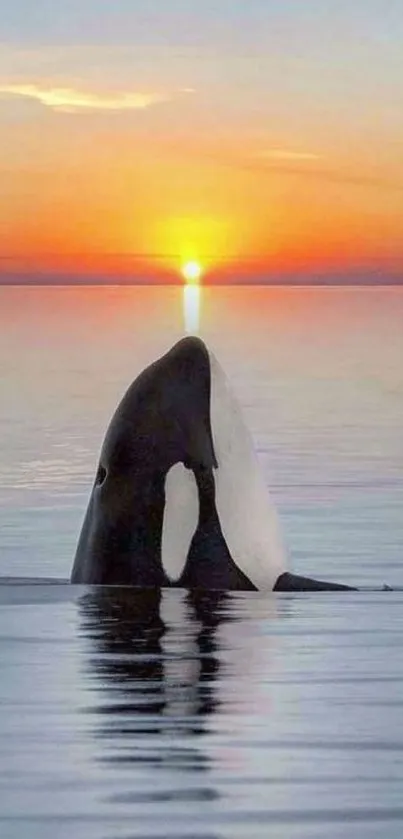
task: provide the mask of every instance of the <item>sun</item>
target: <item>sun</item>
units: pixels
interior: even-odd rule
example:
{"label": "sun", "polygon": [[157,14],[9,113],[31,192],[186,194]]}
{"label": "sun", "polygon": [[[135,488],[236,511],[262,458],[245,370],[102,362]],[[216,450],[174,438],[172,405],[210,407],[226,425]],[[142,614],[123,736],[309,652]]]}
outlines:
{"label": "sun", "polygon": [[193,260],[188,262],[183,265],[182,269],[182,273],[184,278],[188,284],[198,284],[199,281],[202,275],[202,267],[199,262]]}

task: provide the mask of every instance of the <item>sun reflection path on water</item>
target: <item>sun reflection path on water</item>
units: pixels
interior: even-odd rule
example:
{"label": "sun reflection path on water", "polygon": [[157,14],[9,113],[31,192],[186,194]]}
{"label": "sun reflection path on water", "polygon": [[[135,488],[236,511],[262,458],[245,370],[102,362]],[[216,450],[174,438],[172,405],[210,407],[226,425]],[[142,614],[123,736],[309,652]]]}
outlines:
{"label": "sun reflection path on water", "polygon": [[186,334],[198,334],[200,326],[201,285],[196,284],[186,284],[183,289],[183,300],[184,326]]}

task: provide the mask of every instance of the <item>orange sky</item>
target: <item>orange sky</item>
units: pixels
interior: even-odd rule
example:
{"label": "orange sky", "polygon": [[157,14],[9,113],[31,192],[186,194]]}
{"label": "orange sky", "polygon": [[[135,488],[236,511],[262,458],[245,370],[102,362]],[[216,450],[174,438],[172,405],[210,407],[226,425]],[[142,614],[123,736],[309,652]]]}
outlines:
{"label": "orange sky", "polygon": [[[316,2],[306,4],[305,18],[291,0],[282,5],[252,0],[248,13],[235,2],[225,15],[203,15],[198,4],[193,18],[199,37],[190,37],[181,17],[174,26],[178,3],[170,0],[173,19],[144,20],[153,37],[129,46],[124,33],[139,20],[127,5],[127,19],[115,23],[107,43],[108,11],[103,12],[105,32],[92,32],[93,44],[80,43],[77,26],[78,5],[73,2],[62,44],[55,16],[39,32],[32,24],[15,39],[6,30],[0,55],[0,278],[49,275],[133,279],[176,279],[185,260],[198,258],[206,269],[206,281],[258,280],[326,274],[353,276],[366,271],[399,278],[403,267],[403,119],[399,102],[403,101],[403,26],[398,29],[392,15],[383,16],[381,3],[358,1],[354,11],[346,3],[321,3],[328,13],[315,18]],[[30,2],[21,0],[16,5],[29,14]],[[89,13],[93,5],[87,0],[81,6]],[[223,24],[234,25],[232,37]],[[137,11],[147,5],[136,1]]]}

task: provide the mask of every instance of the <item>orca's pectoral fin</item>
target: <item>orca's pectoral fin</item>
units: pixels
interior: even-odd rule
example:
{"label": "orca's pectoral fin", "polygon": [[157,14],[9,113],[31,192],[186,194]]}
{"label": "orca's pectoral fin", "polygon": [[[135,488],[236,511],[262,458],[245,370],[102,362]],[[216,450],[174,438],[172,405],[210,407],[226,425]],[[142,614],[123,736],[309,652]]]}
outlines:
{"label": "orca's pectoral fin", "polygon": [[346,585],[321,581],[315,580],[287,572],[279,577],[274,587],[274,591],[316,591],[339,590],[357,590],[354,588]]}

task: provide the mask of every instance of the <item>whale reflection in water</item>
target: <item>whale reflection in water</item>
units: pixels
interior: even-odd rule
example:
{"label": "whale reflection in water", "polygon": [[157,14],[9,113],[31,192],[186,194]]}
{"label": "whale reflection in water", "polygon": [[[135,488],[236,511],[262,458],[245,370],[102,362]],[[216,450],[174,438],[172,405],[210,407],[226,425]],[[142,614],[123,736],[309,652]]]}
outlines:
{"label": "whale reflection in water", "polygon": [[[86,671],[95,690],[96,703],[90,710],[100,721],[93,734],[103,741],[102,761],[116,765],[140,764],[144,768],[157,766],[198,771],[208,769],[209,759],[200,745],[208,717],[214,713],[218,705],[216,682],[220,666],[216,633],[221,623],[232,619],[226,613],[228,594],[217,592],[189,592],[171,589],[94,588],[80,598],[81,632],[86,641]],[[183,795],[205,800],[215,798],[217,793],[205,784],[180,792],[171,777],[171,790],[155,791],[155,795],[170,796],[176,800]],[[132,803],[143,798],[138,790],[118,791],[113,799],[120,802],[123,796]]]}

